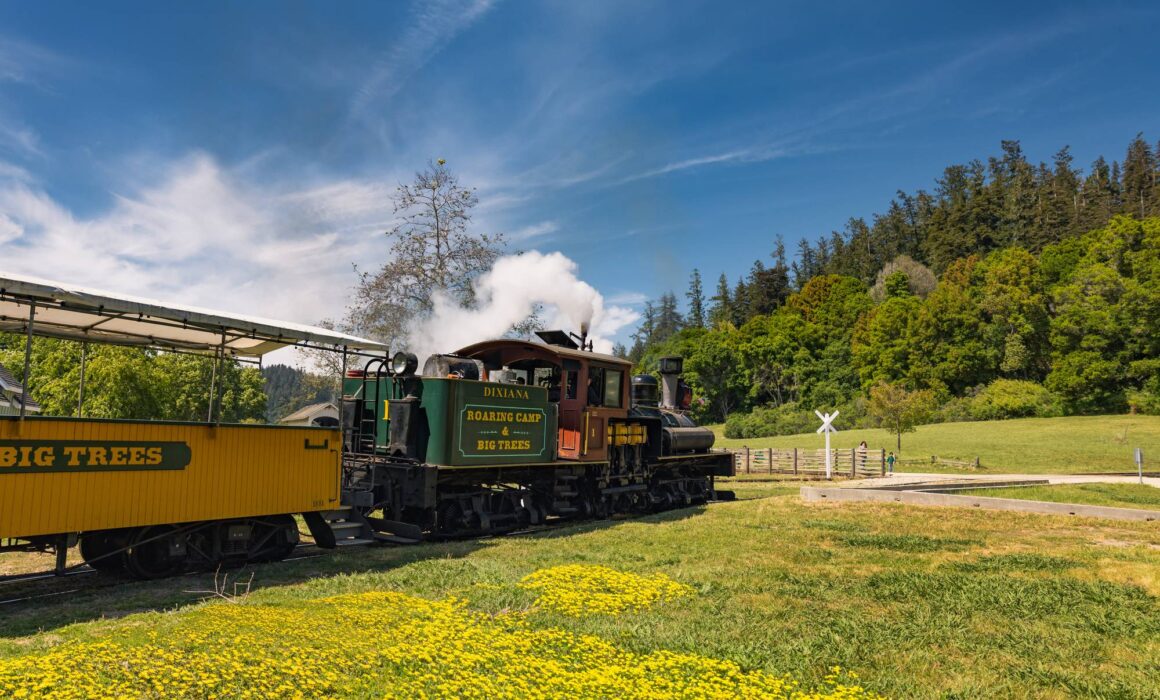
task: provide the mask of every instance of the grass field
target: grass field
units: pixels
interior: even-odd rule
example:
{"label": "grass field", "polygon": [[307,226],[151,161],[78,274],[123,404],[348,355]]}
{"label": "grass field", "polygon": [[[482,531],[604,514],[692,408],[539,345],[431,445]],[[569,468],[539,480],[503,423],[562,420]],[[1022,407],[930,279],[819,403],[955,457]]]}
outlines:
{"label": "grass field", "polygon": [[[706,696],[736,697],[790,673],[804,688],[828,690],[826,677],[834,665],[858,674],[838,678],[893,697],[1157,697],[1156,669],[1160,664],[1160,530],[1153,524],[885,504],[802,504],[793,485],[757,482],[738,485],[746,499],[631,520],[590,523],[534,535],[397,548],[355,549],[238,572],[241,581],[253,573],[253,591],[238,603],[198,603],[213,582],[205,575],[111,587],[66,580],[67,594],[5,606],[0,631],[0,682],[66,682],[78,696],[146,672],[146,694],[173,695],[170,681],[201,689],[190,694],[239,696],[288,687],[362,697],[445,687],[431,683],[532,683],[534,687],[509,686],[509,694],[556,688],[552,683],[587,683],[584,693],[609,697],[647,690],[686,694],[698,683]],[[576,614],[548,604],[524,577],[575,565],[590,566],[639,600],[657,604],[612,614]],[[565,577],[567,597],[584,588]]]}
{"label": "grass field", "polygon": [[[1160,470],[1160,416],[1129,416],[1125,415],[1019,419],[1002,421],[947,423],[919,426],[916,431],[902,435],[902,456],[906,459],[928,459],[932,456],[966,461],[981,457],[982,473],[1069,473],[1134,471],[1133,447],[1143,448],[1146,469]],[[814,433],[751,439],[725,439],[721,432],[723,426],[713,426],[718,433],[717,447],[775,447],[824,448],[824,438]],[[839,431],[831,437],[832,448],[852,448],[864,440],[872,449],[895,450],[895,437],[881,429]],[[899,471],[956,471],[927,464],[910,464],[899,467]]]}
{"label": "grass field", "polygon": [[1160,510],[1160,489],[1146,484],[1063,484],[1009,488],[985,488],[956,491],[956,495],[970,495],[990,497],[1007,498],[1116,507]]}

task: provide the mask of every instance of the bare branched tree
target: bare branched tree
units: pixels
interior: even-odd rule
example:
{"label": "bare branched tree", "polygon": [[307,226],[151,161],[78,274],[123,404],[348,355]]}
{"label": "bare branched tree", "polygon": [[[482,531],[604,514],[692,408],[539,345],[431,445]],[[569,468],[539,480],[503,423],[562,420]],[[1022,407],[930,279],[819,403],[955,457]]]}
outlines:
{"label": "bare branched tree", "polygon": [[348,327],[353,331],[388,342],[401,339],[412,322],[431,313],[435,293],[444,292],[461,305],[470,305],[473,301],[472,281],[481,273],[489,269],[499,256],[505,244],[502,234],[487,235],[468,231],[472,212],[478,201],[474,190],[461,187],[457,177],[441,158],[416,174],[413,183],[399,185],[394,198],[395,212],[399,217],[395,226],[384,233],[391,241],[390,260],[375,272],[363,272],[348,314]]}

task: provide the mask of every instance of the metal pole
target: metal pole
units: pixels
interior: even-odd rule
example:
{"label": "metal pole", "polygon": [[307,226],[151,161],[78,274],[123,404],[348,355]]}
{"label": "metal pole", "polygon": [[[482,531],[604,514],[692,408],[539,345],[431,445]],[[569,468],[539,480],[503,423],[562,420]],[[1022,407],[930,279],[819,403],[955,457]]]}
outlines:
{"label": "metal pole", "polygon": [[217,361],[218,374],[221,378],[218,383],[216,395],[216,413],[214,421],[216,425],[220,425],[222,416],[222,410],[224,397],[225,369],[224,364],[225,360],[224,341],[223,337],[223,345],[219,350]]}
{"label": "metal pole", "polygon": [[207,423],[212,422],[215,397],[217,370],[217,360],[215,355],[214,361],[211,370],[211,382],[209,398],[208,404]]}
{"label": "metal pole", "polygon": [[826,470],[826,479],[828,480],[832,479],[832,454],[830,446],[830,430],[825,430],[825,440],[826,460],[825,464]]}
{"label": "metal pole", "polygon": [[29,381],[33,331],[35,317],[36,305],[35,301],[31,301],[30,306],[28,324],[26,334],[26,341],[22,380],[22,393],[20,399],[20,409],[19,420],[23,423],[26,413],[26,406],[29,396]]}
{"label": "metal pole", "polygon": [[86,372],[87,352],[87,342],[82,342],[82,349],[80,371],[80,378],[78,396],[77,418],[83,417],[83,408]]}
{"label": "metal pole", "polygon": [[347,370],[347,352],[348,348],[344,344],[341,355],[341,368],[338,386],[337,398],[339,414],[339,421],[340,435],[345,429],[344,417],[343,384]]}

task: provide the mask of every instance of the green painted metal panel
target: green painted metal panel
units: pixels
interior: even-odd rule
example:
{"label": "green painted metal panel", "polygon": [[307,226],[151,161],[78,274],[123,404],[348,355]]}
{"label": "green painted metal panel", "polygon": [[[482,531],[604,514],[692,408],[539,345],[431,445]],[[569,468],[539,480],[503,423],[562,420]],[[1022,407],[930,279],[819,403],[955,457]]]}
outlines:
{"label": "green painted metal panel", "polygon": [[[402,398],[401,382],[393,377],[381,376],[367,380],[360,377],[345,377],[343,383],[343,394],[347,397],[357,397],[367,414],[374,416],[376,449],[385,451],[389,442],[389,426],[387,401]],[[376,382],[378,387],[376,392]]]}
{"label": "green painted metal panel", "polygon": [[556,405],[548,401],[546,388],[442,378],[424,378],[422,404],[426,417],[429,434],[425,461],[432,464],[464,467],[506,464],[526,464],[547,462],[555,459],[556,425]]}

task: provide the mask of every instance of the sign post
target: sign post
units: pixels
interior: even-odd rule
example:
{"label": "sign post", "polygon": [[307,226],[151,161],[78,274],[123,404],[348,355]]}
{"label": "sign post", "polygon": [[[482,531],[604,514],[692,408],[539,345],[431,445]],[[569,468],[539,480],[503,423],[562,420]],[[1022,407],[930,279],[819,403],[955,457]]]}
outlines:
{"label": "sign post", "polygon": [[1143,484],[1143,459],[1142,448],[1137,447],[1135,450],[1135,460],[1138,471],[1139,484]]}
{"label": "sign post", "polygon": [[832,425],[832,421],[839,415],[839,411],[835,411],[831,414],[823,414],[815,409],[815,413],[818,417],[823,422],[821,427],[816,432],[825,434],[826,466],[826,476],[827,480],[832,479],[832,454],[830,446],[830,434],[838,430]]}

